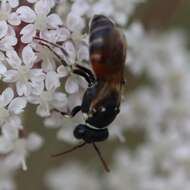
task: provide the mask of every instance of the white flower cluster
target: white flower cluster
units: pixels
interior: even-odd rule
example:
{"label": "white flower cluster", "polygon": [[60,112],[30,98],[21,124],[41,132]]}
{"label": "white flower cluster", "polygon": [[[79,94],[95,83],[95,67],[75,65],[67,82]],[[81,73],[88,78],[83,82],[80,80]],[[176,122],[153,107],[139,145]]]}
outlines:
{"label": "white flower cluster", "polygon": [[[143,0],[77,0],[73,1],[61,0],[0,0],[0,79],[2,84],[0,96],[0,189],[14,190],[15,186],[12,179],[15,170],[19,167],[27,168],[25,161],[30,152],[39,148],[42,143],[42,137],[34,133],[28,134],[22,123],[22,115],[29,104],[36,104],[36,113],[45,119],[45,125],[49,127],[61,127],[58,132],[57,137],[68,142],[76,142],[72,135],[73,127],[82,119],[80,114],[74,119],[63,118],[61,114],[55,110],[66,112],[71,110],[75,106],[80,104],[82,95],[87,85],[85,81],[72,73],[73,64],[87,62],[89,58],[88,51],[88,43],[87,24],[94,14],[103,14],[111,17],[120,25],[126,26],[129,18],[134,12],[135,6],[145,1]],[[190,79],[189,70],[189,64],[190,56],[185,44],[184,34],[176,32],[169,32],[164,34],[146,33],[140,23],[132,23],[125,33],[128,41],[128,67],[135,80],[142,82],[135,89],[129,92],[121,107],[121,112],[110,128],[111,136],[117,135],[123,141],[128,139],[124,138],[126,130],[143,129],[146,136],[145,142],[142,143],[132,152],[127,149],[115,153],[111,174],[104,178],[97,176],[86,170],[78,164],[72,162],[66,166],[50,173],[47,178],[47,186],[57,190],[67,188],[74,190],[81,189],[115,189],[122,190],[126,189],[133,190],[167,190],[189,189],[190,138],[190,109],[188,103],[190,99],[190,87],[188,83]],[[56,9],[58,14],[54,13]]]}
{"label": "white flower cluster", "polygon": [[[190,143],[190,109],[189,105],[190,95],[190,87],[188,83],[190,79],[189,71],[190,73],[189,60],[190,60],[189,51],[186,46],[186,39],[184,33],[175,31],[166,33],[146,32],[140,23],[134,23],[126,30],[126,35],[128,42],[128,58],[127,62],[129,70],[133,75],[135,80],[140,83],[134,90],[130,91],[121,106],[121,112],[111,127],[111,131],[119,136],[121,140],[125,140],[124,137],[125,131],[141,129],[145,135],[145,141],[140,144],[135,150],[131,151],[126,148],[116,152],[111,171],[105,178],[99,176],[100,189],[115,189],[122,190],[126,189],[133,190],[150,190],[154,189],[159,190],[177,190],[182,189],[189,190]],[[81,174],[77,179],[73,175],[65,176],[68,170],[57,170],[57,174],[52,175],[48,181],[52,189],[60,189],[67,186],[64,179],[71,180],[73,184],[78,184],[72,189],[77,189],[83,182],[85,175]],[[70,168],[78,170],[80,166],[71,163]],[[87,171],[89,178],[93,177],[96,184],[97,178]],[[103,5],[106,1],[94,1],[95,5],[99,4]],[[111,13],[109,6],[118,7],[112,4],[106,7]],[[111,17],[115,18],[117,14],[113,13]],[[128,3],[128,1],[122,1],[122,3]],[[93,6],[88,9],[93,10]],[[88,3],[91,1],[83,1]]]}
{"label": "white flower cluster", "polygon": [[56,169],[50,172],[46,177],[46,181],[48,186],[52,188],[50,189],[62,190],[63,188],[72,190],[83,189],[97,190],[100,189],[100,179],[92,172],[89,176],[88,170],[85,170],[85,166],[82,167],[79,163],[71,162],[66,165],[58,169]]}
{"label": "white flower cluster", "polygon": [[[137,42],[135,48],[133,43],[133,48],[129,49],[129,56],[131,56],[131,62],[129,59],[129,67],[136,76],[139,76],[145,73],[146,77],[144,84],[141,85],[128,96],[128,109],[125,110],[125,117],[128,121],[126,126],[131,127],[137,126],[147,128],[150,133],[152,128],[160,128],[170,126],[185,126],[189,121],[190,110],[187,102],[190,98],[190,87],[186,81],[190,80],[188,63],[190,58],[186,46],[184,36],[182,33],[170,32],[172,33],[157,35],[159,34],[140,34],[142,37],[140,46]],[[139,46],[143,49],[139,55],[138,52],[140,51]],[[129,40],[130,38],[130,30],[129,32]]]}
{"label": "white flower cluster", "polygon": [[115,160],[115,173],[108,178],[108,182],[112,190],[119,186],[121,190],[125,188],[127,183],[129,189],[133,190],[147,190],[152,189],[161,190],[168,189],[172,190],[181,189],[189,189],[189,185],[190,141],[190,135],[189,131],[190,127],[190,110],[188,100],[190,100],[190,88],[187,82],[190,80],[189,71],[190,71],[189,62],[190,58],[189,51],[186,46],[186,40],[183,33],[173,32],[162,34],[150,33],[146,34],[143,30],[140,24],[134,24],[127,32],[129,44],[129,67],[132,73],[138,77],[146,75],[146,78],[142,84],[128,95],[127,102],[122,107],[123,110],[115,124],[120,126],[122,130],[140,128],[145,130],[146,137],[146,142],[138,147],[137,151],[132,154],[128,151],[124,150],[118,153]]}
{"label": "white flower cluster", "polygon": [[[66,19],[67,23],[71,24],[73,30],[76,26],[78,31],[81,28],[85,27],[85,21],[84,17],[90,18],[95,14],[102,14],[110,17],[114,19],[118,24],[123,25],[127,24],[127,22],[130,16],[134,13],[135,9],[138,4],[146,2],[146,0],[116,0],[118,1],[112,0],[75,0],[72,5],[71,7],[67,0],[60,1],[60,6],[58,6],[58,10],[59,15],[62,15],[64,19]],[[67,16],[66,13],[70,13]]]}
{"label": "white flower cluster", "polygon": [[[6,163],[7,171],[11,171],[9,176],[11,180],[11,173],[22,165],[23,169],[27,168],[25,160],[29,152],[38,149],[42,143],[42,137],[34,133],[28,134],[22,123],[22,115],[29,103],[36,105],[36,113],[42,117],[47,117],[51,116],[53,110],[58,110],[67,111],[74,106],[77,99],[79,104],[81,89],[86,87],[86,82],[71,72],[71,65],[88,58],[86,53],[88,48],[86,42],[79,42],[82,38],[75,44],[72,34],[72,29],[66,22],[65,25],[57,14],[52,12],[56,2],[55,0],[28,0],[24,1],[14,0],[0,0],[0,79],[2,84],[0,99],[0,163]],[[4,181],[4,176],[8,176],[6,171],[5,175],[0,175],[0,189],[13,189],[14,186],[10,180]],[[68,67],[63,66],[67,63]],[[0,170],[3,171],[0,165]]]}
{"label": "white flower cluster", "polygon": [[[188,82],[190,79],[189,70],[190,72],[189,62],[190,58],[189,51],[186,46],[186,41],[183,33],[173,32],[163,34],[149,33],[145,33],[142,27],[139,23],[134,23],[126,33],[128,37],[129,48],[128,53],[130,58],[128,64],[131,71],[137,78],[146,73],[146,77],[139,86],[128,94],[127,99],[121,106],[121,112],[113,124],[113,128],[118,127],[116,131],[123,140],[124,130],[144,129],[146,138],[136,149],[131,151],[127,147],[115,152],[110,174],[102,175],[99,177],[100,189],[121,190],[129,189],[130,190],[167,190],[180,190],[178,189],[188,190],[190,185],[190,175],[189,171],[190,163],[190,108],[188,102],[190,99],[190,88]],[[51,189],[60,189],[67,186],[66,181],[72,179],[72,184],[78,184],[71,188],[75,189],[87,181],[83,182],[85,175],[81,173],[80,177],[76,178],[72,175],[66,176],[68,171],[65,165],[61,172],[58,170],[54,174],[48,176]],[[87,170],[89,179],[93,178],[95,180],[91,183],[97,183],[97,178],[92,174],[91,170]],[[68,167],[77,169],[81,166],[72,163]]]}
{"label": "white flower cluster", "polygon": [[[154,189],[159,190],[163,190],[167,189],[172,190],[182,189],[187,190],[190,184],[189,181],[189,163],[190,159],[189,140],[189,129],[178,129],[171,127],[166,129],[164,133],[157,130],[154,135],[152,133],[152,139],[140,147],[134,154],[129,151],[123,150],[117,153],[115,158],[115,162],[113,168],[114,172],[113,172],[108,176],[107,181],[109,185],[109,189],[113,189],[117,188],[120,190],[126,189],[126,184],[129,190],[149,190]],[[186,134],[183,133],[186,132]]]}
{"label": "white flower cluster", "polygon": [[[85,14],[89,20],[93,14],[101,13],[106,6],[114,3],[111,1],[100,1],[99,3],[94,1],[84,1],[78,0],[72,3],[62,1],[71,8],[63,20],[57,14],[53,12],[57,1],[53,0],[27,0],[23,1],[15,0],[2,0],[0,3],[0,79],[6,88],[1,90],[0,101],[0,127],[1,131],[0,135],[0,153],[5,161],[14,159],[15,167],[21,165],[26,169],[25,159],[29,151],[39,147],[42,142],[42,138],[35,134],[28,135],[26,130],[22,124],[22,114],[29,104],[36,104],[36,113],[40,116],[46,118],[45,123],[48,126],[62,126],[66,121],[61,115],[54,110],[62,111],[66,112],[71,110],[74,106],[80,104],[83,91],[87,86],[85,81],[72,73],[71,69],[73,64],[78,63],[87,62],[89,58],[88,51],[88,35],[82,32],[86,26]],[[64,128],[59,131],[58,138],[64,139],[69,142],[73,141],[71,128],[67,129],[64,124]],[[111,15],[114,11],[113,6],[122,8],[121,2],[118,2],[108,9],[112,10],[105,15]],[[133,5],[129,8],[132,10],[135,4],[139,1],[127,4]],[[124,10],[122,9],[122,13],[124,18]],[[80,114],[76,121],[80,120]],[[9,168],[13,168],[11,162]],[[90,11],[93,4],[93,11]]]}

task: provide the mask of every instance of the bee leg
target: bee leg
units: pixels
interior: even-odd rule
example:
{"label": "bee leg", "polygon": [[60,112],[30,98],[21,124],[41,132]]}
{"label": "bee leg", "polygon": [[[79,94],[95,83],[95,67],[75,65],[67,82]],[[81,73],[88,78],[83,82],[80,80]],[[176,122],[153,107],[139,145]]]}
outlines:
{"label": "bee leg", "polygon": [[88,86],[92,86],[94,84],[94,80],[92,80],[92,79],[87,73],[82,70],[78,69],[73,69],[73,73],[77,74],[77,75],[81,76],[88,82]]}
{"label": "bee leg", "polygon": [[[38,38],[40,37],[35,37],[36,40],[39,40],[39,44],[43,46],[48,48],[58,59],[61,63],[62,64],[65,66],[69,67],[69,66],[63,58],[52,49],[52,47],[50,47],[50,45],[60,49],[66,57],[67,55],[68,57],[68,54],[63,48],[58,45],[48,41],[44,39]],[[95,79],[94,75],[91,70],[85,67],[78,64],[76,64],[74,65],[78,68],[76,69],[74,69],[74,73],[75,73],[79,75],[80,75],[85,78],[85,79],[89,84],[90,87],[93,83],[94,85]],[[72,68],[71,65],[70,67]]]}
{"label": "bee leg", "polygon": [[81,106],[75,106],[71,111],[70,113],[66,112],[62,112],[56,109],[53,109],[53,111],[59,112],[61,114],[66,117],[72,118],[73,117],[81,110]]}
{"label": "bee leg", "polygon": [[76,63],[76,67],[88,74],[89,78],[91,78],[91,79],[94,83],[95,81],[96,80],[94,75],[91,70],[81,65],[77,64]]}
{"label": "bee leg", "polygon": [[72,110],[70,115],[72,116],[70,117],[74,117],[80,110],[81,112],[81,106],[79,105],[77,106],[75,106]]}
{"label": "bee leg", "polygon": [[[95,78],[92,72],[88,69],[84,67],[77,64],[76,63],[76,67],[78,67],[78,69],[73,69],[73,73],[77,74],[81,76],[87,81],[89,86],[93,85],[95,82]],[[63,65],[68,67],[69,66],[64,59],[51,48],[48,44],[44,43],[44,40],[42,40],[43,42],[40,41],[39,44],[43,46],[48,48],[59,60]]]}

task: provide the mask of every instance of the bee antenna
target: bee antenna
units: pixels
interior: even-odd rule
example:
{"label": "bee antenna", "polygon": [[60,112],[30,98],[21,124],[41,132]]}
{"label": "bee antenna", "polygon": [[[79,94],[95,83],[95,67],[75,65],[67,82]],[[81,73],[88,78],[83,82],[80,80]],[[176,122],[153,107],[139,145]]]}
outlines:
{"label": "bee antenna", "polygon": [[94,148],[97,153],[98,157],[99,157],[102,164],[106,172],[110,172],[110,170],[105,160],[104,160],[100,151],[95,143],[92,143],[92,144]]}
{"label": "bee antenna", "polygon": [[39,42],[39,44],[49,49],[58,59],[64,66],[68,66],[68,65],[62,57],[61,59],[61,56],[56,53],[49,45],[42,42]]}
{"label": "bee antenna", "polygon": [[52,157],[58,157],[63,155],[74,151],[79,148],[84,147],[82,146],[86,145],[86,142],[83,143],[78,145],[73,147],[73,148],[70,149],[60,153],[54,154],[53,153]]}
{"label": "bee antenna", "polygon": [[33,38],[42,42],[44,42],[58,48],[62,51],[65,56],[68,56],[68,54],[65,49],[58,45],[59,44],[54,43],[42,38],[36,36]]}

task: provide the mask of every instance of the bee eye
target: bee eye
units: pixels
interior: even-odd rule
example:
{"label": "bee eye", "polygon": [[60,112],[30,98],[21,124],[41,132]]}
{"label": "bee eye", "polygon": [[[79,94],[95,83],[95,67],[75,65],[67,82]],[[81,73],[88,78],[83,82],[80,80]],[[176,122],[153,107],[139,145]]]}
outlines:
{"label": "bee eye", "polygon": [[86,130],[86,127],[83,125],[81,124],[79,125],[75,128],[74,133],[73,131],[75,137],[78,139],[79,139],[83,138]]}

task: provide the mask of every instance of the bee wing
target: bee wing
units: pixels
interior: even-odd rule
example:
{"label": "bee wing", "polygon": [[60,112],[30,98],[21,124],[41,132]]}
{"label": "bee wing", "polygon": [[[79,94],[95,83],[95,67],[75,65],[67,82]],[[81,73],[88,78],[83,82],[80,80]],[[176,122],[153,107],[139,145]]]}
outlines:
{"label": "bee wing", "polygon": [[100,17],[99,20],[97,18],[93,23],[93,19],[90,30],[91,31],[90,36],[90,60],[94,71],[98,80],[109,81],[116,81],[119,83],[124,80],[124,67],[126,56],[126,40],[124,36],[118,28],[106,17]]}
{"label": "bee wing", "polygon": [[119,107],[120,106],[121,98],[121,85],[118,83],[111,84],[107,82],[99,82],[100,88],[97,89],[96,95],[93,99],[93,100],[90,105],[90,110],[98,110],[100,111],[104,109],[105,108],[115,107]]}

